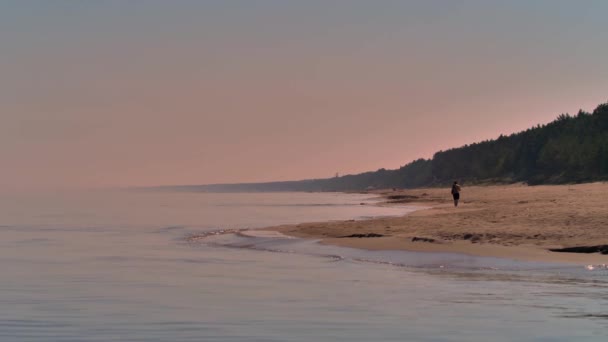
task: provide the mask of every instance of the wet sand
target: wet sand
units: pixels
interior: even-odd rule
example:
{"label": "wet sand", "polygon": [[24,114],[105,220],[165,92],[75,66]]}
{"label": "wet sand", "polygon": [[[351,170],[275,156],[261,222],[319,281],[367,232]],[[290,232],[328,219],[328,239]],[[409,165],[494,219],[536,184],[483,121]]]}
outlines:
{"label": "wet sand", "polygon": [[[608,255],[552,252],[548,249],[608,244],[608,183],[590,183],[588,184],[545,186],[529,186],[521,184],[490,186],[463,186],[460,204],[456,209],[453,205],[449,188],[437,188],[394,191],[390,190],[369,192],[385,197],[386,204],[416,206],[420,209],[401,217],[381,218],[359,221],[341,221],[279,226],[266,229],[302,238],[322,239],[322,243],[373,250],[405,250],[427,252],[455,252],[483,256],[490,256],[523,260],[548,261],[588,264],[608,264]],[[345,238],[353,234],[379,234],[383,237]],[[427,241],[412,241],[413,237],[431,239]]]}

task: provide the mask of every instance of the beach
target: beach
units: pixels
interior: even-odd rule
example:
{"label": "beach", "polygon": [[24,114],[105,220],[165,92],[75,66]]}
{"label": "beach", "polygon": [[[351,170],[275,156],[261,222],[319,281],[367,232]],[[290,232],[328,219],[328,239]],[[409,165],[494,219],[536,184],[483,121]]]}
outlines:
{"label": "beach", "polygon": [[[608,255],[597,253],[566,253],[548,251],[556,248],[608,245],[608,206],[606,201],[608,193],[608,183],[589,183],[572,185],[528,186],[524,184],[477,186],[463,185],[459,207],[455,208],[448,188],[435,188],[404,190],[376,190],[368,192],[385,198],[381,205],[396,205],[415,206],[419,209],[404,216],[345,221],[317,222],[272,227],[266,229],[301,238],[320,239],[322,243],[371,250],[403,250],[427,252],[454,252],[480,256],[489,256],[521,260],[595,264],[608,264]],[[367,236],[371,234],[376,237],[348,237],[357,234]]]}

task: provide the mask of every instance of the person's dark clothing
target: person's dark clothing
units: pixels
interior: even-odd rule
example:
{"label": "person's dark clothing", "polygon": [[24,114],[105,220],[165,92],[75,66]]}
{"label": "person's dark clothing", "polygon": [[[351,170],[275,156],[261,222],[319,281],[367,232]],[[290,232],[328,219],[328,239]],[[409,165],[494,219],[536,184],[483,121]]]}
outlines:
{"label": "person's dark clothing", "polygon": [[457,184],[453,184],[451,191],[454,200],[459,200],[460,196],[461,187]]}

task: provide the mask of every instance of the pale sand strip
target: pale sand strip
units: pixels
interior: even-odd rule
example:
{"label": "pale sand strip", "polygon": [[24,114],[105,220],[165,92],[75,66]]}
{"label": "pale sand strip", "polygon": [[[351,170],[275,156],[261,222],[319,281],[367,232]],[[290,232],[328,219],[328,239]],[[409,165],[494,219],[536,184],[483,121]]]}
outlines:
{"label": "pale sand strip", "polygon": [[[523,260],[549,261],[588,264],[608,264],[608,255],[548,252],[548,248],[597,245],[608,244],[608,183],[593,183],[588,184],[549,186],[531,186],[521,185],[463,187],[461,205],[457,208],[453,207],[449,189],[421,189],[397,191],[379,191],[373,192],[385,196],[403,196],[393,201],[410,205],[433,206],[429,209],[423,209],[402,217],[377,219],[361,221],[343,221],[280,226],[267,229],[302,238],[322,239],[322,243],[374,250],[404,250],[430,252],[455,252],[483,256],[490,256]],[[368,233],[383,234],[381,238],[340,238],[347,235]],[[423,242],[411,242],[412,237],[422,237],[436,239],[435,243]]]}

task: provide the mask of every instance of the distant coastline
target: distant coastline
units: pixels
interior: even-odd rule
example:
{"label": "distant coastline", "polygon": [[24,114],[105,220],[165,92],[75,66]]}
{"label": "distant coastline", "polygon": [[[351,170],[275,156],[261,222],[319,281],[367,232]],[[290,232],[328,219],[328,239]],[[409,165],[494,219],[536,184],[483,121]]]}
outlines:
{"label": "distant coastline", "polygon": [[256,183],[163,186],[147,188],[145,190],[168,191],[216,192],[276,192],[295,191],[318,192],[346,192],[393,188],[404,189],[439,187],[447,185],[456,180],[470,184],[511,184],[523,182],[531,185],[588,183],[608,180],[608,103],[599,105],[591,114],[581,111],[575,116],[560,114],[555,121],[545,125],[539,125],[521,132],[461,147],[435,153],[432,159],[418,159],[395,170],[380,169],[376,171],[323,179]]}

